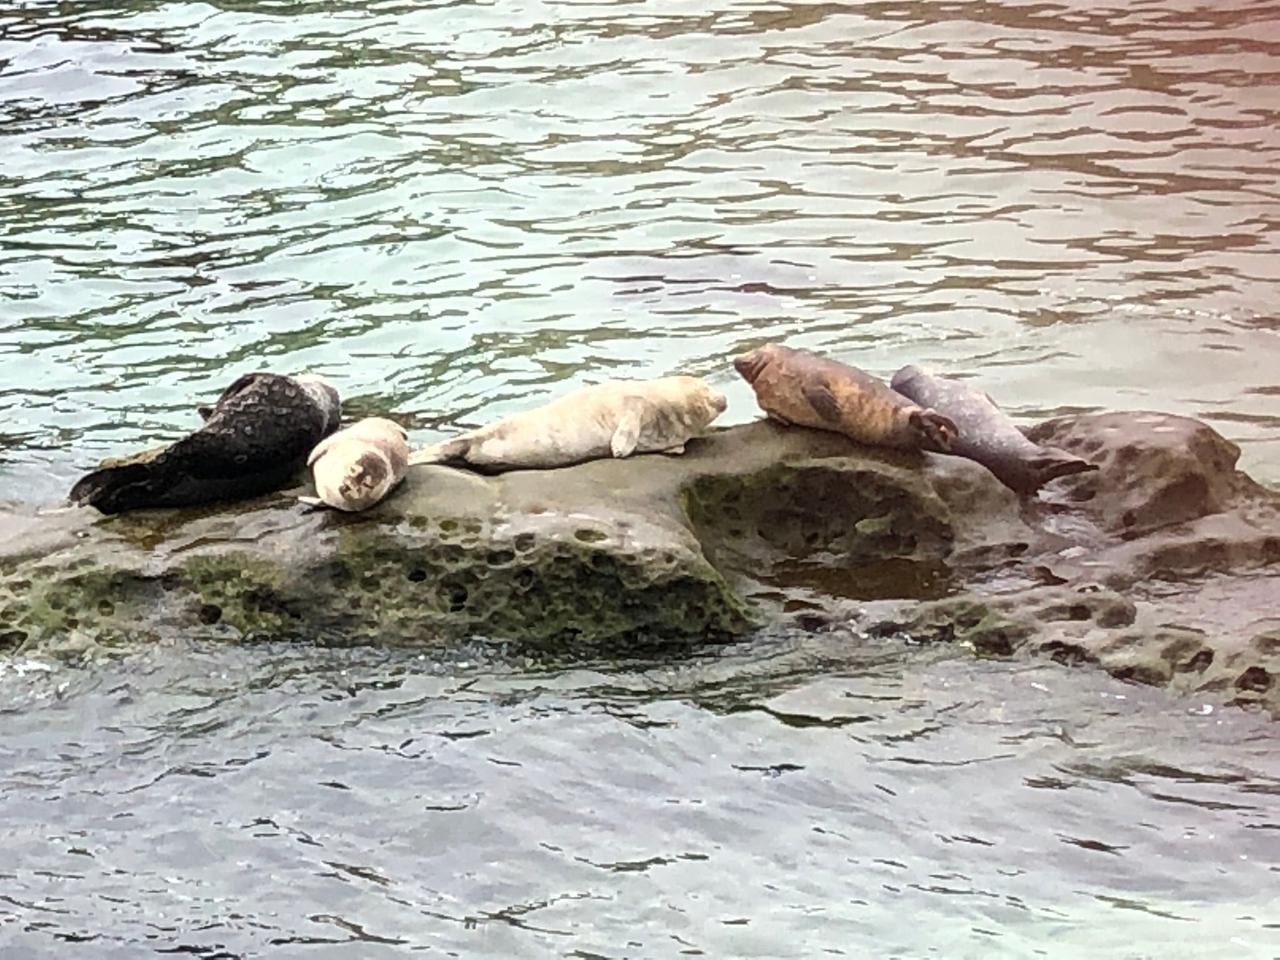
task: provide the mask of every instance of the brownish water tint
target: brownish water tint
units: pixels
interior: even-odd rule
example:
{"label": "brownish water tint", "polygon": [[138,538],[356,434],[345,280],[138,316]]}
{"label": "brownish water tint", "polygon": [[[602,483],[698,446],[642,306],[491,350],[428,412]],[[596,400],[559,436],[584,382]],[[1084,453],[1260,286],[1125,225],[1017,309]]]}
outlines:
{"label": "brownish water tint", "polygon": [[929,600],[946,596],[951,585],[949,570],[944,563],[895,559],[853,563],[843,560],[833,563],[809,559],[782,563],[761,578],[761,582],[786,588],[812,591],[821,596],[860,600],[901,599]]}
{"label": "brownish water tint", "polygon": [[[1199,415],[1242,444],[1250,471],[1280,482],[1280,2],[726,2],[499,3],[25,0],[0,7],[0,499],[54,500],[89,462],[175,437],[235,374],[265,366],[327,373],[357,411],[406,414],[421,442],[602,377],[697,372],[730,393],[729,423],[756,415],[726,357],[768,338],[823,349],[886,376],[906,361],[973,376],[1020,419],[1085,409],[1149,407]],[[0,664],[0,957],[497,957],[1274,957],[1279,954],[1280,770],[1272,725],[1079,670],[951,659],[943,652],[833,634],[777,637],[661,662],[528,666],[481,645],[439,660],[370,651],[195,647],[176,641],[81,668],[32,659]]]}

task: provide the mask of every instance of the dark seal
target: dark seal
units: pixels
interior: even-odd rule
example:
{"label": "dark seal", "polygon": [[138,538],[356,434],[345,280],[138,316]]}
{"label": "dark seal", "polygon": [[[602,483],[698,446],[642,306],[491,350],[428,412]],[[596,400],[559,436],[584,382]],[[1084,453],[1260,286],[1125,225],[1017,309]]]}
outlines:
{"label": "dark seal", "polygon": [[299,472],[312,448],[339,425],[340,403],[335,389],[317,377],[292,377],[269,373],[253,373],[240,377],[223,392],[212,407],[201,408],[204,426],[169,446],[115,461],[105,461],[102,467],[79,479],[68,496],[73,503],[92,506],[107,514],[152,507],[173,507],[244,498],[281,488]]}
{"label": "dark seal", "polygon": [[1094,465],[1062,451],[1038,445],[1027,438],[987,394],[955,380],[930,375],[909,364],[894,375],[891,382],[893,389],[914,402],[935,409],[955,422],[960,432],[948,452],[973,460],[983,465],[1003,483],[1018,494],[1029,495],[1053,479],[1097,469]]}

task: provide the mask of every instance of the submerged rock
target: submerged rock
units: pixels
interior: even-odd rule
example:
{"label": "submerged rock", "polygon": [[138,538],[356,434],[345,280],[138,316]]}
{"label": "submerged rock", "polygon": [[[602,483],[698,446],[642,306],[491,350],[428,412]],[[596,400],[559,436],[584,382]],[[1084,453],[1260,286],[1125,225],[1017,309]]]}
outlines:
{"label": "submerged rock", "polygon": [[1032,439],[1091,459],[1100,470],[1054,481],[1036,501],[1019,498],[979,465],[963,458],[862,447],[836,434],[757,423],[722,430],[691,444],[683,457],[654,455],[489,478],[444,467],[415,467],[397,493],[364,515],[307,512],[293,503],[294,490],[229,508],[153,511],[106,519],[88,510],[0,511],[0,650],[192,635],[228,638],[296,638],[331,644],[442,644],[473,637],[557,650],[625,653],[656,644],[727,640],[768,622],[852,628],[851,642],[893,634],[924,642],[955,642],[992,657],[1035,652],[1068,663],[1096,663],[1116,675],[1280,712],[1280,497],[1235,470],[1236,448],[1203,424],[1184,418],[1142,413],[1068,417],[1029,430]]}

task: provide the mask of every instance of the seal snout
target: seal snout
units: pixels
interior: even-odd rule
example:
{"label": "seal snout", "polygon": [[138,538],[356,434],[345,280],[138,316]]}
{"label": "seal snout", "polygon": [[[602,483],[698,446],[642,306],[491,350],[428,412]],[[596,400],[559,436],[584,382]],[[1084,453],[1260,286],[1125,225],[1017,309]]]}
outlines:
{"label": "seal snout", "polygon": [[378,451],[370,450],[361,454],[348,470],[339,490],[347,497],[356,498],[368,496],[389,480],[391,473],[390,465]]}
{"label": "seal snout", "polygon": [[754,383],[762,371],[767,361],[762,350],[756,349],[735,358],[733,362],[735,370],[750,384]]}

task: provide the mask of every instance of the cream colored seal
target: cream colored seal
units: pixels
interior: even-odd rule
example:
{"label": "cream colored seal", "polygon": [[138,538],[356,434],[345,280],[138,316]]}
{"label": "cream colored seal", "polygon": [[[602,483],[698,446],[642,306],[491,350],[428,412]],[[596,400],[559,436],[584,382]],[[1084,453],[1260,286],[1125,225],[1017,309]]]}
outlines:
{"label": "cream colored seal", "polygon": [[403,479],[408,463],[408,448],[403,427],[388,419],[374,417],[363,419],[333,434],[315,447],[308,458],[318,496],[297,498],[303,503],[314,506],[328,506],[348,512],[362,511],[375,505],[388,495]]}
{"label": "cream colored seal", "polygon": [[701,433],[726,407],[725,397],[700,379],[688,376],[675,376],[645,381],[611,381],[580,388],[543,406],[521,412],[455,438],[413,452],[409,464],[453,463],[494,470],[552,468],[608,457],[622,458],[644,452],[683,453],[685,442]]}

